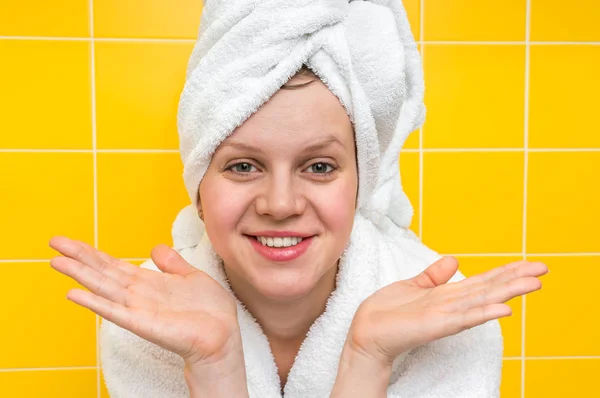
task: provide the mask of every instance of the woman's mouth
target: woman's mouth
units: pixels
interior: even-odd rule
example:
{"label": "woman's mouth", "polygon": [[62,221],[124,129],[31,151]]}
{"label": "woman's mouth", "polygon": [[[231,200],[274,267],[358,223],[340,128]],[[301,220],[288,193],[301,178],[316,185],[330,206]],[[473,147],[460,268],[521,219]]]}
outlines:
{"label": "woman's mouth", "polygon": [[250,242],[257,252],[267,259],[276,262],[284,262],[293,260],[304,254],[312,242],[312,236],[308,237],[294,236],[271,236],[259,235],[255,236],[251,235],[246,235]]}
{"label": "woman's mouth", "polygon": [[256,236],[255,238],[265,246],[278,248],[285,247],[289,247],[294,246],[301,242],[303,238],[295,236],[277,237],[272,237]]}

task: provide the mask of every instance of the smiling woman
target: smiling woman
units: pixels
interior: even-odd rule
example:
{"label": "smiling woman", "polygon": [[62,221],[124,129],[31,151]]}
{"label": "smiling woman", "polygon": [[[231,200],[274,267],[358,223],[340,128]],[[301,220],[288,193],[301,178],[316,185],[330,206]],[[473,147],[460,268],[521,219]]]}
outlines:
{"label": "smiling woman", "polygon": [[56,236],[50,245],[66,256],[53,258],[51,265],[91,290],[70,290],[68,298],[102,316],[101,357],[108,391],[116,397],[381,397],[498,397],[503,341],[496,319],[512,314],[505,301],[541,288],[538,277],[548,272],[545,264],[520,261],[465,279],[453,257],[444,257],[427,247],[408,228],[413,210],[402,188],[396,160],[405,139],[424,121],[423,88],[419,56],[400,1],[273,1],[256,3],[243,0],[211,1],[205,7],[198,43],[192,54],[178,116],[184,181],[192,204],[181,211],[173,225],[174,249],[161,244],[152,251],[152,259],[139,268],[78,242]]}
{"label": "smiling woman", "polygon": [[[216,251],[222,259],[231,288],[260,324],[270,343],[283,386],[306,333],[315,320],[324,311],[326,301],[334,289],[338,261],[350,237],[355,212],[358,181],[353,129],[349,118],[339,101],[319,79],[308,85],[302,85],[304,78],[291,78],[291,86],[299,82],[301,89],[278,91],[269,101],[232,133],[217,149],[199,187],[200,202],[206,230]],[[292,237],[296,244],[283,247],[275,247],[280,237]]]}

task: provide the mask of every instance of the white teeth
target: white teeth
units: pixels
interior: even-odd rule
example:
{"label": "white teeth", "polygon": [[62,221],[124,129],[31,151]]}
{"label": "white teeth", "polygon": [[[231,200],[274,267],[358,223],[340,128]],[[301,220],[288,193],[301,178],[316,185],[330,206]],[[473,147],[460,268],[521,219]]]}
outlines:
{"label": "white teeth", "polygon": [[299,237],[268,237],[256,236],[256,239],[260,242],[265,246],[274,247],[287,247],[294,246],[301,242],[303,238]]}

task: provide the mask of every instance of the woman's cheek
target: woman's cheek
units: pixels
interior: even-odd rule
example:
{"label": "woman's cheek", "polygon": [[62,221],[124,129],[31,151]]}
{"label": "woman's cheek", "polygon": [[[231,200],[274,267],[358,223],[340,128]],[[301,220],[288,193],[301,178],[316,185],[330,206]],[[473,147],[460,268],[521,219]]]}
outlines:
{"label": "woman's cheek", "polygon": [[229,184],[221,183],[219,187],[216,182],[206,187],[202,200],[207,228],[211,227],[212,230],[222,236],[226,234],[234,231],[238,223],[248,208],[250,201],[247,189],[240,188]]}
{"label": "woman's cheek", "polygon": [[333,232],[339,233],[343,232],[349,234],[351,229],[355,212],[355,202],[357,186],[355,182],[351,180],[346,180],[334,185],[326,192],[321,192],[321,199],[312,203],[317,203],[321,208],[317,211],[326,218],[325,222]]}

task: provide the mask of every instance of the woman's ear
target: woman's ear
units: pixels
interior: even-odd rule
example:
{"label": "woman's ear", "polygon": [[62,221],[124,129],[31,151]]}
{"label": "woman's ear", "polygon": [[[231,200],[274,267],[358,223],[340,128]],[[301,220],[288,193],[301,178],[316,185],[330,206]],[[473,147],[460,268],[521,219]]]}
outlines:
{"label": "woman's ear", "polygon": [[198,190],[197,197],[197,210],[199,218],[203,221],[203,217],[202,206],[200,199],[200,195]]}

